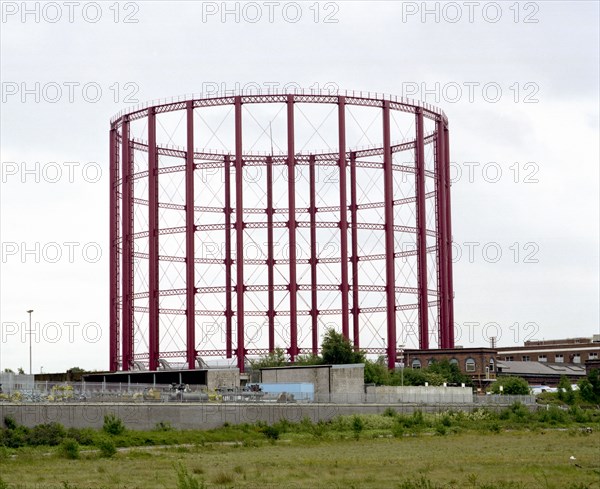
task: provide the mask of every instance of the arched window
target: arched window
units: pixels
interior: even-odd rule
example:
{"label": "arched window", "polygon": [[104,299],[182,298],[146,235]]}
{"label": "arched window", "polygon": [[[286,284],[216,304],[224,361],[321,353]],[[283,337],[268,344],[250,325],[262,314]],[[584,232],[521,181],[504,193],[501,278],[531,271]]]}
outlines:
{"label": "arched window", "polygon": [[428,367],[435,363],[436,360],[433,358],[429,358],[428,361]]}
{"label": "arched window", "polygon": [[475,372],[476,368],[476,363],[474,359],[472,358],[467,358],[465,362],[465,371],[468,372]]}
{"label": "arched window", "polygon": [[495,370],[495,363],[494,358],[490,358],[489,364],[489,368],[490,372],[494,372]]}
{"label": "arched window", "polygon": [[413,359],[411,363],[411,367],[414,369],[420,369],[421,367],[421,363],[420,359],[416,358],[414,359]]}
{"label": "arched window", "polygon": [[453,359],[450,359],[449,363],[452,365],[458,365],[459,363],[457,359],[455,358],[451,358]]}

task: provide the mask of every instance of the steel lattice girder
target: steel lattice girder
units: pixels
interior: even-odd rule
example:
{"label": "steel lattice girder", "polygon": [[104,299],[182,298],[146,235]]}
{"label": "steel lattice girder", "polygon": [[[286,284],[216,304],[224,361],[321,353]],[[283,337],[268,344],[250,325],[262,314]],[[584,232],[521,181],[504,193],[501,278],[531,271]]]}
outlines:
{"label": "steel lattice girder", "polygon": [[[438,309],[438,347],[454,347],[448,120],[442,111],[427,104],[370,93],[299,93],[241,94],[158,103],[118,114],[110,123],[110,370],[131,369],[133,360],[147,360],[150,369],[157,369],[159,357],[183,359],[188,368],[194,368],[198,355],[236,356],[238,367],[243,370],[245,356],[273,351],[283,335],[292,362],[301,353],[318,353],[320,316],[338,316],[341,333],[366,353],[387,353],[389,368],[395,365],[398,348],[397,314],[402,311],[417,311],[419,348],[429,348],[430,308]],[[260,154],[245,150],[243,132],[243,105],[279,104],[286,106],[285,123],[287,146],[285,154]],[[295,106],[305,103],[337,106],[337,150],[326,152],[296,151]],[[195,112],[222,105],[234,108],[233,148],[223,152],[197,151],[194,138]],[[371,107],[381,111],[382,141],[367,148],[347,147],[347,114],[352,106]],[[223,173],[224,182],[221,205],[202,205],[194,198],[196,172],[211,170]],[[175,147],[157,139],[157,116],[179,111],[185,114],[186,147]],[[265,206],[243,206],[247,187],[242,175],[247,166],[266,169]],[[161,317],[185,316],[184,344],[180,350],[161,349]],[[327,166],[337,170],[337,205],[319,205],[316,171]],[[379,321],[380,335],[385,334],[385,348],[361,345],[362,315],[385,314],[385,329]],[[224,338],[219,347],[212,347],[198,332],[197,317],[225,318]],[[392,145],[392,113],[399,112],[414,116],[414,138]],[[361,201],[359,171],[375,171],[384,196],[379,202]],[[183,175],[185,201],[179,203],[161,195],[159,180],[178,174]],[[199,256],[195,240],[216,232],[223,237],[223,253],[219,258]],[[246,340],[245,318],[267,317],[267,339],[264,347]],[[249,233],[266,229],[265,258],[244,257],[244,242],[254,240]],[[334,257],[318,255],[318,230],[327,230],[339,237],[339,250]],[[200,285],[196,266],[221,266],[224,277],[220,285]],[[416,264],[416,284],[398,285],[397,260],[413,260]],[[288,169],[286,205],[274,202],[275,169]],[[305,204],[297,205],[297,168],[308,167],[308,197]],[[396,195],[395,178],[399,173],[414,179],[414,195]],[[134,290],[135,262],[146,263],[148,290]],[[181,235],[185,238],[177,253],[161,252],[161,237]],[[361,243],[367,231],[385,246],[383,252],[364,252]],[[361,264],[377,264],[380,283],[363,282]],[[397,222],[396,211],[405,205],[416,206],[415,223]],[[288,257],[275,256],[276,229],[284,230]],[[180,263],[183,271],[173,274],[180,286],[164,286],[170,277],[160,266]],[[161,225],[160,211],[181,214],[183,225]],[[147,119],[145,140],[131,136],[132,122]],[[415,249],[398,249],[396,236],[414,235]],[[428,255],[435,255],[437,284],[428,283]],[[381,212],[382,223],[360,220],[361,212]],[[245,307],[258,293],[267,293],[266,306]],[[413,164],[394,162],[395,155],[414,150]],[[309,317],[310,331],[301,341],[298,318]],[[147,228],[137,229],[134,218],[141,208],[147,215]],[[136,314],[147,314],[147,331],[135,330]],[[360,304],[361,298],[377,293],[386,304]],[[137,196],[133,182],[146,180],[148,187],[147,196]],[[435,228],[428,228],[425,208],[435,205]],[[147,168],[137,168],[134,162],[136,152],[147,153]],[[298,255],[298,237],[303,236],[310,251],[305,258]],[[265,267],[266,281],[255,278],[248,267]],[[208,297],[224,296],[223,309],[210,307]],[[140,351],[134,336],[147,334],[147,351]],[[136,250],[136,240],[148,240],[148,252]],[[321,293],[333,294],[335,299],[323,308]],[[426,148],[434,152],[434,165],[427,168]],[[183,307],[168,307],[174,303],[160,303],[179,296]],[[217,216],[217,222],[199,223],[199,216]],[[277,317],[289,317],[289,327],[282,329]],[[178,164],[160,165],[162,157],[177,160]],[[310,272],[308,280],[298,275],[305,266]],[[433,121],[434,130],[426,131],[425,120]],[[409,296],[413,301],[399,303],[398,297]],[[426,181],[432,181],[435,190],[426,191]],[[337,277],[336,283],[327,283],[326,277]],[[334,220],[320,219],[325,215],[337,216]]]}

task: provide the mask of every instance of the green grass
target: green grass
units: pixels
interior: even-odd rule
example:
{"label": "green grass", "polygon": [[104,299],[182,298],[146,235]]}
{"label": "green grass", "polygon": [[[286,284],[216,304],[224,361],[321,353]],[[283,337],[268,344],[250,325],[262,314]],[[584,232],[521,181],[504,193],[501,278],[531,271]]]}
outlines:
{"label": "green grass", "polygon": [[229,487],[264,488],[318,488],[482,489],[600,489],[600,411],[575,408],[563,410],[555,406],[533,413],[521,405],[516,404],[498,413],[479,408],[472,412],[450,411],[434,414],[415,413],[403,414],[388,408],[382,415],[339,416],[328,422],[312,423],[308,418],[296,423],[283,420],[270,426],[263,422],[222,427],[214,430],[177,431],[163,422],[153,431],[135,431],[124,429],[118,419],[110,419],[109,424],[120,429],[88,430],[65,429],[61,425],[50,424],[28,429],[8,419],[0,436],[0,489],[119,489],[149,488],[198,489]]}
{"label": "green grass", "polygon": [[[277,488],[293,482],[295,488],[337,488],[464,489],[600,489],[599,431],[584,436],[579,430],[504,431],[500,433],[452,432],[440,437],[429,431],[407,433],[399,437],[380,434],[364,427],[359,440],[355,439],[353,431],[329,431],[324,438],[305,433],[291,431],[281,434],[280,440],[253,439],[252,443],[211,442],[186,447],[151,447],[120,450],[112,459],[102,458],[94,451],[82,447],[79,460],[67,460],[61,456],[59,447],[42,447],[13,449],[0,460],[0,474],[9,487],[26,489],[141,488],[179,488],[176,469],[183,466],[187,488],[196,480],[199,487]],[[571,455],[577,457],[575,462],[568,460]]]}

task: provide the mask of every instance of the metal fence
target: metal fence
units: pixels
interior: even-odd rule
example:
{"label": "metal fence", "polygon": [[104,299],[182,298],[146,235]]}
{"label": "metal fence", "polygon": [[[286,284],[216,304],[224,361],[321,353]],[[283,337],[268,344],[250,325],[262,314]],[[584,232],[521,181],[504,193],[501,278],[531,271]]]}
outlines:
{"label": "metal fence", "polygon": [[455,392],[451,389],[444,389],[444,392],[423,390],[414,387],[402,389],[392,393],[315,393],[309,397],[287,392],[270,392],[256,391],[238,388],[224,388],[209,392],[204,385],[172,384],[104,383],[79,382],[56,382],[46,381],[23,385],[12,385],[0,392],[0,403],[101,403],[208,402],[231,403],[305,403],[328,404],[379,404],[424,406],[442,405],[505,406],[518,402],[529,405],[536,403],[536,396],[484,395],[466,395],[462,390]]}

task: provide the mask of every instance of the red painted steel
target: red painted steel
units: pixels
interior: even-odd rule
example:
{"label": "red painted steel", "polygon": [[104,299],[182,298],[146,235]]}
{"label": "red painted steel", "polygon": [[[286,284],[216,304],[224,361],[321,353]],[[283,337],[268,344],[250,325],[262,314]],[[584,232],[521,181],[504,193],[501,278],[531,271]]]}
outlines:
{"label": "red painted steel", "polygon": [[426,217],[425,176],[424,122],[422,109],[418,109],[416,116],[416,163],[415,182],[416,204],[418,278],[418,284],[419,292],[418,296],[419,304],[419,349],[429,349],[428,302],[427,279],[427,253],[426,230]]}
{"label": "red painted steel", "polygon": [[225,207],[224,211],[225,215],[225,221],[224,225],[225,233],[225,272],[226,304],[225,317],[226,325],[226,358],[232,358],[233,347],[232,346],[232,320],[233,316],[232,303],[232,266],[231,223],[231,163],[229,154],[224,156],[224,183],[225,187],[224,192]]}
{"label": "red painted steel", "polygon": [[121,157],[123,186],[123,210],[122,225],[123,247],[122,293],[123,301],[122,340],[122,369],[127,370],[131,369],[133,358],[133,326],[134,322],[133,301],[133,241],[132,237],[133,231],[133,182],[131,176],[132,171],[131,152],[129,141],[129,122],[125,116],[121,126],[121,145],[122,153]]}
{"label": "red painted steel", "polygon": [[156,146],[156,121],[155,108],[151,107],[148,114],[148,202],[149,224],[149,255],[148,259],[149,273],[149,369],[154,370],[158,369],[159,349],[159,227],[158,188],[158,156]]}
{"label": "red painted steel", "polygon": [[352,224],[351,233],[352,259],[352,292],[353,338],[353,343],[355,350],[359,350],[360,346],[359,297],[358,262],[359,257],[358,250],[358,221],[357,217],[358,213],[357,192],[356,161],[356,152],[351,152],[350,157],[351,179],[350,183],[351,195],[351,220]]}
{"label": "red painted steel", "polygon": [[186,104],[187,140],[186,169],[185,173],[186,225],[186,313],[186,358],[189,369],[194,369],[196,357],[195,332],[195,264],[194,260],[195,254],[194,246],[195,232],[194,207],[194,117],[193,102],[189,100]]}
{"label": "red painted steel", "polygon": [[339,225],[340,229],[340,253],[341,261],[340,274],[341,280],[340,289],[341,293],[342,327],[342,333],[344,337],[349,339],[349,299],[348,262],[348,247],[347,194],[346,146],[345,97],[339,97],[338,106],[338,128],[339,144],[338,148],[339,156],[339,201],[340,221]]}
{"label": "red painted steel", "polygon": [[395,244],[394,240],[393,179],[390,125],[390,106],[389,101],[384,101],[383,110],[383,143],[384,177],[385,221],[386,286],[387,323],[387,343],[386,347],[388,366],[391,369],[395,367],[396,357],[396,312],[395,289],[395,273],[394,252]]}
{"label": "red painted steel", "polygon": [[235,157],[236,213],[235,231],[236,229],[236,287],[237,307],[236,314],[237,336],[237,346],[236,351],[237,365],[242,373],[244,370],[245,355],[244,336],[244,268],[243,264],[244,248],[243,196],[243,165],[242,154],[243,150],[242,131],[242,99],[239,95],[235,100]]}
{"label": "red painted steel", "polygon": [[448,303],[447,280],[446,276],[447,272],[446,221],[446,164],[443,131],[443,123],[441,119],[436,122],[437,128],[436,153],[436,170],[437,176],[436,183],[437,225],[438,233],[437,237],[438,249],[438,265],[439,271],[438,275],[439,307],[439,342],[440,348],[448,348]]}
{"label": "red painted steel", "polygon": [[274,211],[273,206],[273,165],[272,156],[269,156],[266,161],[267,207],[267,260],[268,300],[268,313],[267,311],[268,320],[269,352],[275,351],[275,314],[274,283],[274,264],[275,266],[274,251],[273,220]]}
{"label": "red painted steel", "polygon": [[[162,103],[151,107],[135,109],[112,120],[110,136],[110,317],[109,368],[134,369],[133,360],[145,362],[154,371],[160,358],[183,359],[186,368],[195,368],[196,355],[236,357],[237,366],[243,371],[246,355],[262,355],[284,345],[292,362],[300,354],[319,353],[319,322],[334,324],[364,352],[387,355],[388,367],[395,367],[399,323],[417,310],[420,348],[429,348],[429,327],[438,327],[438,348],[454,346],[449,153],[449,136],[446,116],[435,107],[406,100],[359,92],[340,94],[299,92],[294,94],[238,95]],[[264,155],[244,147],[242,135],[243,107],[247,104],[285,104],[286,152]],[[194,151],[194,112],[217,106],[233,106],[235,148],[220,152]],[[302,144],[306,137],[299,125],[307,121],[317,135],[322,126],[306,117],[299,104],[337,105],[337,149],[321,152]],[[370,107],[380,112],[384,138],[368,148],[346,148],[351,132],[346,120],[350,106]],[[187,131],[183,148],[173,147],[170,140],[157,141],[157,114],[185,110]],[[244,198],[252,199],[252,180],[244,181],[244,166],[266,169],[266,203],[244,208]],[[415,139],[392,145],[391,112],[415,118]],[[210,243],[216,234],[224,238],[217,256],[198,256],[194,240],[197,231]],[[194,170],[212,172],[223,170],[224,191],[203,187]],[[244,256],[244,244],[251,246],[256,229],[266,229],[265,256]],[[159,201],[159,180],[163,192],[168,191],[170,174],[184,174],[185,190],[176,188],[173,201]],[[416,277],[396,275],[396,258],[413,257],[417,264]],[[184,286],[172,280],[160,262],[185,264]],[[213,318],[217,334],[212,338],[204,334],[214,326],[209,322],[200,343],[196,344],[196,318]],[[132,138],[130,122],[147,118],[148,142]],[[147,271],[147,290],[134,290],[134,266],[146,260],[148,266],[136,268],[136,275]],[[296,205],[296,199],[305,188],[298,178],[305,166],[308,171],[308,204]],[[416,250],[397,249],[397,242],[403,232],[415,235]],[[263,344],[255,339],[253,318],[267,317]],[[415,178],[414,195],[406,195],[395,190],[400,179]],[[171,236],[179,250],[159,253],[159,236]],[[398,206],[415,205],[416,217],[400,223]],[[394,154],[414,149],[415,163],[394,163]],[[224,277],[211,273],[195,276],[195,264],[223,269]],[[433,255],[437,261],[437,281],[428,285],[428,261]],[[426,169],[425,152],[435,145],[435,168]],[[136,195],[135,183],[147,178],[148,196]],[[165,300],[162,308],[159,300],[173,296],[185,296],[185,308]],[[176,316],[185,316],[185,331],[174,332]],[[140,168],[136,152],[148,153],[148,168]],[[275,242],[274,229],[287,228],[283,242]],[[135,240],[148,238],[148,252],[135,245]],[[250,293],[266,293],[266,304],[261,305]],[[146,229],[137,219],[141,210],[149,217]],[[283,245],[289,253],[276,259],[275,248]],[[437,326],[427,313],[438,305]],[[337,192],[336,202],[319,205],[317,199],[329,199]],[[324,252],[330,243],[339,243],[333,255]],[[194,199],[194,184],[201,187],[199,202]],[[333,238],[319,233],[319,229],[336,231]],[[297,227],[309,229],[308,239],[296,231]],[[374,333],[373,326],[384,321],[387,326]],[[435,227],[426,220],[434,208]],[[436,245],[427,247],[427,235],[436,240]],[[287,175],[275,171],[276,166],[287,168]],[[435,189],[426,193],[427,182],[432,182]],[[162,345],[179,339],[183,340],[175,346]],[[232,318],[236,317],[235,348]],[[220,126],[208,128],[214,137]],[[185,195],[184,202],[176,202],[176,195]],[[277,294],[289,293],[277,302]],[[379,197],[369,195],[374,187]],[[332,170],[339,179],[330,180]],[[166,132],[175,131],[161,123]],[[299,324],[301,316],[311,319]],[[379,346],[384,335],[385,349]],[[285,265],[289,274],[280,273]],[[143,331],[146,316],[148,331]],[[311,329],[300,331],[301,324]],[[232,274],[235,265],[235,287]]]}
{"label": "red painted steel", "polygon": [[110,156],[109,154],[110,174],[110,216],[109,220],[110,230],[110,249],[109,253],[110,281],[110,291],[109,289],[110,302],[109,316],[110,320],[109,333],[109,370],[114,371],[119,368],[119,307],[118,303],[119,287],[119,263],[118,242],[119,238],[118,223],[119,216],[118,179],[119,172],[118,167],[117,133],[116,129],[111,129],[109,134]]}
{"label": "red painted steel", "polygon": [[318,260],[317,256],[316,217],[317,212],[316,201],[316,187],[315,156],[312,154],[309,163],[309,191],[310,195],[309,199],[310,227],[310,249],[311,255],[310,259],[311,279],[311,343],[312,347],[311,351],[312,355],[318,355],[318,298],[317,291],[318,285],[317,266]]}
{"label": "red painted steel", "polygon": [[295,173],[295,149],[294,126],[294,99],[293,95],[287,95],[287,133],[288,175],[288,217],[289,239],[289,287],[290,309],[290,346],[288,351],[290,356],[292,362],[298,354],[297,325],[297,287],[296,264],[296,229],[295,182],[296,178]]}
{"label": "red painted steel", "polygon": [[454,348],[454,315],[453,300],[454,296],[453,287],[452,252],[451,207],[451,198],[450,165],[449,142],[449,133],[447,125],[444,125],[444,132],[445,165],[446,199],[446,212],[445,216],[446,220],[447,259],[446,274],[447,279],[448,303],[447,348]]}

